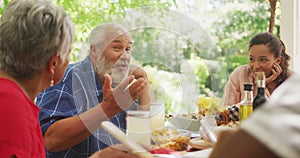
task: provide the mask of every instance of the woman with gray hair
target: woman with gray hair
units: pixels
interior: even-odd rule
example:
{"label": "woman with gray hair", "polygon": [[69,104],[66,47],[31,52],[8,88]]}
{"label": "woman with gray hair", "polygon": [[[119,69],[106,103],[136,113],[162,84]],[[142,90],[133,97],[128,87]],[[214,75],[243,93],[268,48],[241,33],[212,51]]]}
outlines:
{"label": "woman with gray hair", "polygon": [[[20,157],[41,158],[46,157],[45,150],[44,141],[38,117],[40,110],[35,104],[34,100],[41,91],[51,86],[60,82],[69,62],[68,57],[70,53],[74,34],[73,25],[64,10],[48,2],[25,0],[13,0],[3,12],[0,23],[0,108],[2,112],[0,116],[0,123],[1,127],[0,132],[0,157]],[[112,81],[109,75],[105,74],[103,86],[103,91],[105,91],[103,102],[102,106],[115,108],[116,104],[116,100],[115,95],[127,98],[130,96],[135,99],[141,94],[146,84],[144,79],[138,79],[130,88],[125,89],[134,78],[131,76],[127,78],[117,87],[113,89],[111,86]],[[107,152],[100,154],[103,157],[133,157],[123,152],[120,151],[111,153]],[[78,124],[82,124],[82,120],[75,120]],[[89,116],[85,117],[83,115],[83,119],[90,120]],[[109,148],[104,151],[112,151]],[[96,110],[94,112],[100,112]]]}
{"label": "woman with gray hair", "polygon": [[73,30],[73,26],[70,20],[64,10],[48,2],[26,1],[16,1],[11,2],[2,14],[0,25],[0,106],[2,113],[0,117],[1,130],[0,131],[0,157],[38,157],[36,158],[46,157],[45,152],[44,143],[38,119],[39,109],[34,103],[36,96],[44,89],[60,81],[69,62],[68,57],[70,53],[72,40],[74,35]]}

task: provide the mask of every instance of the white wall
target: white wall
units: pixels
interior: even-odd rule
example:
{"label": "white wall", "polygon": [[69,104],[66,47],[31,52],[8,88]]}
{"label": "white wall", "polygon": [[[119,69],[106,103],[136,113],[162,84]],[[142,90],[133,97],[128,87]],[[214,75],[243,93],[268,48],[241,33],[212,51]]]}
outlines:
{"label": "white wall", "polygon": [[299,0],[281,0],[281,9],[280,30],[280,35],[286,46],[287,50],[288,53],[292,56],[292,60],[290,64],[290,68],[300,73],[300,28],[299,30],[300,24],[300,18],[299,20],[300,14],[300,4]]}

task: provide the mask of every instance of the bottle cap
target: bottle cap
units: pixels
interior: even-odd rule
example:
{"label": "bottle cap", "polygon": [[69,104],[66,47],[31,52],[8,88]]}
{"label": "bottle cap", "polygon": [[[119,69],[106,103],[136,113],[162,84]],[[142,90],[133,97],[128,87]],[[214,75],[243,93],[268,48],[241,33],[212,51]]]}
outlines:
{"label": "bottle cap", "polygon": [[253,86],[252,83],[244,83],[244,90],[247,91],[252,91],[253,90]]}
{"label": "bottle cap", "polygon": [[265,74],[262,70],[262,72],[256,72],[256,73],[257,77],[256,75],[257,80],[265,80]]}

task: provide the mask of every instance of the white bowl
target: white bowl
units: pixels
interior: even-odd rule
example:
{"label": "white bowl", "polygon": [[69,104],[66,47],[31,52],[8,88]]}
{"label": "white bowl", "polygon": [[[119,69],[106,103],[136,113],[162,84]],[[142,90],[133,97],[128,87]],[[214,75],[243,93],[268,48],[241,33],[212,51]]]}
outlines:
{"label": "white bowl", "polygon": [[175,115],[177,116],[168,119],[169,122],[178,129],[182,129],[190,131],[199,131],[200,123],[200,121],[196,119],[192,119],[179,115]]}

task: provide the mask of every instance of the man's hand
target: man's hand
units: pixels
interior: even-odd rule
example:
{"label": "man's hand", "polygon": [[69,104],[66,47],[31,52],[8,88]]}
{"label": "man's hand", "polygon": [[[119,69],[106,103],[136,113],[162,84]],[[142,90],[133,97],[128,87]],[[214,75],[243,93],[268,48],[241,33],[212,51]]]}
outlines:
{"label": "man's hand", "polygon": [[145,70],[139,66],[135,65],[130,65],[129,75],[130,73],[130,75],[134,75],[136,79],[143,78],[146,80],[148,80],[148,78],[147,74]]}
{"label": "man's hand", "polygon": [[144,78],[140,78],[135,82],[127,89],[125,88],[133,81],[134,77],[135,76],[130,76],[119,84],[114,90],[111,86],[112,80],[111,82],[111,78],[108,74],[104,74],[105,79],[103,87],[103,98],[102,105],[107,116],[111,117],[112,116],[120,112],[125,110],[130,107],[133,103],[142,93],[147,84],[147,83]]}
{"label": "man's hand", "polygon": [[130,65],[129,75],[134,75],[135,79],[143,78],[145,79],[147,84],[144,90],[138,99],[139,103],[138,109],[143,110],[149,110],[150,108],[149,104],[151,103],[149,102],[155,102],[155,99],[154,94],[150,87],[150,85],[146,71],[141,67],[137,65]]}

